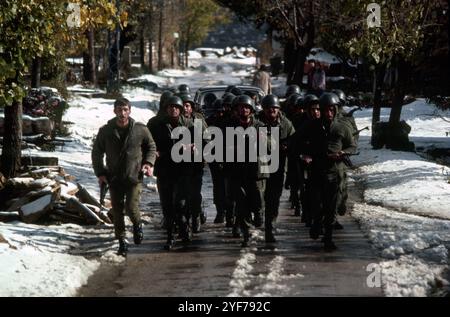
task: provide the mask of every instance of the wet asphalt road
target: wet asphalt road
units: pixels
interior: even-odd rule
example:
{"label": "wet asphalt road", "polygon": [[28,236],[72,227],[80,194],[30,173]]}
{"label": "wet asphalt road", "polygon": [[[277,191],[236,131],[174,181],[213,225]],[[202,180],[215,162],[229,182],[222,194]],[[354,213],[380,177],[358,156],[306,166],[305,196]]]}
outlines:
{"label": "wet asphalt road", "polygon": [[[313,241],[309,237],[309,232],[289,208],[287,190],[283,193],[276,233],[277,243],[266,245],[263,239],[264,235],[261,229],[253,229],[250,247],[243,250],[240,246],[241,239],[232,238],[231,229],[225,228],[223,224],[212,224],[216,212],[212,203],[212,185],[206,168],[203,187],[204,205],[208,215],[208,219],[201,232],[195,235],[191,245],[185,246],[180,243],[170,252],[163,250],[165,239],[165,233],[160,227],[161,213],[157,193],[144,192],[142,203],[142,212],[153,214],[152,222],[145,226],[145,240],[141,246],[131,246],[126,261],[120,265],[105,264],[89,280],[88,284],[80,290],[79,296],[156,296],[169,297],[173,296],[188,297],[208,296],[214,297],[221,296],[384,296],[380,287],[368,287],[367,280],[372,271],[367,271],[367,266],[371,263],[377,263],[377,257],[375,252],[353,218],[348,216],[338,218],[345,229],[335,233],[335,242],[339,249],[331,253],[324,252],[320,240]],[[357,199],[357,190],[353,188],[352,199]]]}

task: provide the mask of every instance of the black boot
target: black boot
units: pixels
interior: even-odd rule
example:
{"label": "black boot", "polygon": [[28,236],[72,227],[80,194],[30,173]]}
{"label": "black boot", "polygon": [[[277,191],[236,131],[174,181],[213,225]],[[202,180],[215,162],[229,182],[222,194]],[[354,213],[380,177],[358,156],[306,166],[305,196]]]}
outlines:
{"label": "black boot", "polygon": [[224,222],[224,213],[222,212],[217,212],[217,214],[214,220],[215,225],[216,224],[220,224]]}
{"label": "black boot", "polygon": [[167,231],[167,240],[165,246],[164,244],[164,249],[168,251],[170,251],[173,247],[175,243],[175,240],[173,234],[174,225],[172,221],[172,225],[168,226]]}
{"label": "black boot", "polygon": [[265,231],[265,242],[268,243],[275,243],[277,242],[274,235],[273,231],[273,227],[271,226],[266,226]]}
{"label": "black boot", "polygon": [[242,247],[248,247],[249,245],[250,235],[249,228],[245,226],[241,228],[243,235],[243,240],[241,244]]}
{"label": "black boot", "polygon": [[141,244],[141,243],[143,239],[143,232],[142,225],[140,222],[139,224],[133,225],[133,233],[134,243],[137,245]]}
{"label": "black boot", "polygon": [[338,230],[342,230],[345,228],[336,220],[333,225],[333,229]]}
{"label": "black boot", "polygon": [[200,222],[201,224],[205,224],[207,220],[206,213],[202,211],[200,214]]}
{"label": "black boot", "polygon": [[240,238],[239,226],[238,228],[238,226],[234,224],[232,228],[232,237],[235,238]]}
{"label": "black boot", "polygon": [[298,216],[297,217],[301,215],[300,206],[295,206],[295,209],[294,216]]}
{"label": "black boot", "polygon": [[225,226],[228,228],[232,228],[234,224],[234,217],[230,216],[227,216],[226,218],[226,222]]}
{"label": "black boot", "polygon": [[128,245],[125,239],[124,238],[120,238],[119,241],[119,248],[117,254],[122,256],[126,257],[128,250]]}
{"label": "black boot", "polygon": [[310,232],[310,237],[311,239],[316,240],[319,238],[321,229],[320,225],[316,223],[314,223],[311,225]]}
{"label": "black boot", "polygon": [[195,233],[199,233],[201,229],[201,221],[199,216],[195,217],[192,217],[192,232]]}
{"label": "black boot", "polygon": [[165,245],[164,244],[164,249],[168,251],[172,250],[174,246],[175,242],[176,241],[172,238],[174,237],[169,236],[167,239],[167,241]]}
{"label": "black boot", "polygon": [[324,250],[327,252],[331,252],[336,250],[337,248],[337,247],[332,240],[327,240],[325,241],[324,242]]}
{"label": "black boot", "polygon": [[258,228],[262,226],[263,222],[263,220],[260,212],[255,212],[254,217],[254,218],[253,222],[254,226]]}

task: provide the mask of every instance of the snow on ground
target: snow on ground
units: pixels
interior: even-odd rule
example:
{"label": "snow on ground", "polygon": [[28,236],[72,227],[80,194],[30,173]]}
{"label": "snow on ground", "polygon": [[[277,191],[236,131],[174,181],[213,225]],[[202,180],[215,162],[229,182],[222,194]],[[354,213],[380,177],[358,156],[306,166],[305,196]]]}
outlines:
{"label": "snow on ground", "polygon": [[450,222],[399,213],[389,209],[366,204],[356,204],[352,212],[353,216],[357,218],[368,235],[370,240],[385,260],[380,263],[382,278],[382,285],[384,292],[387,296],[423,296],[432,295],[434,291],[447,283],[444,279],[448,265],[448,249],[450,245]]}
{"label": "snow on ground", "polygon": [[[450,205],[449,186],[439,164],[427,161],[414,153],[396,152],[385,150],[372,150],[369,145],[370,132],[363,132],[360,141],[360,155],[352,159],[360,168],[351,176],[362,181],[365,186],[364,198],[367,204],[356,204],[353,214],[362,224],[374,246],[385,260],[381,262],[385,294],[389,296],[414,296],[429,295],[436,286],[443,283],[443,272],[448,266],[449,221],[421,217],[411,214],[422,214],[450,219],[450,211],[444,207]],[[52,226],[45,227],[18,223],[0,223],[0,263],[3,269],[0,273],[0,296],[72,296],[104,259],[116,262],[121,259],[113,254],[117,246],[113,240],[112,228],[107,226],[93,227],[82,227],[74,225]],[[55,156],[59,157],[61,165],[92,193],[98,195],[98,187],[92,170],[90,154],[93,137],[101,126],[113,117],[113,100],[75,95],[70,102],[71,106],[63,120],[77,123],[70,126],[74,140],[53,152],[31,152],[36,155]],[[200,87],[207,85],[248,83],[255,63],[255,58],[203,57],[196,52],[190,52],[190,68],[186,70],[164,70],[146,79],[165,86],[176,86],[183,83],[190,85],[193,91]],[[268,265],[268,275],[252,276],[256,248],[252,245],[242,253],[230,282],[231,296],[271,296],[282,295],[283,279],[302,277],[283,275],[283,257],[275,257]],[[440,119],[429,116],[435,112],[434,108],[425,104],[423,100],[419,100],[403,108],[403,116],[412,127],[412,140],[419,146],[450,147],[450,138],[444,134],[450,130],[449,124]],[[128,88],[124,96],[132,100],[132,117],[145,124],[154,114],[150,108],[159,95],[141,88]],[[371,109],[354,113],[359,127],[371,126]],[[273,78],[274,87],[278,94],[283,95],[286,88],[284,77]],[[246,288],[256,280],[262,285],[251,294]],[[382,109],[382,120],[387,120],[389,109]],[[91,92],[78,87],[71,90],[81,93]],[[262,238],[256,230],[252,242]],[[450,119],[450,112],[437,112],[443,116]]]}
{"label": "snow on ground", "polygon": [[[415,153],[385,150],[372,150],[370,144],[370,132],[363,132],[359,145],[360,155],[351,159],[359,167],[351,176],[364,185],[364,204],[356,204],[352,214],[362,225],[374,246],[385,260],[381,262],[383,288],[387,296],[419,296],[436,295],[436,289],[448,288],[445,280],[448,275],[448,249],[450,245],[450,186],[448,176],[442,172],[449,171],[448,167],[426,160]],[[435,114],[450,119],[450,112],[437,110],[423,100],[418,100],[402,108],[402,118],[412,127],[411,136],[417,147],[450,147],[450,138],[445,136],[445,132],[450,130],[450,125]],[[371,108],[354,114],[359,128],[371,125]],[[389,109],[382,109],[381,121],[388,121]]]}
{"label": "snow on ground", "polygon": [[[426,160],[415,153],[385,150],[372,150],[370,144],[370,132],[363,131],[359,146],[360,155],[352,158],[356,165],[361,166],[359,170],[360,176],[364,178],[367,187],[364,194],[364,199],[369,203],[390,207],[407,212],[450,219],[450,185],[447,183],[449,168]],[[433,146],[450,148],[450,137],[446,137],[445,132],[450,129],[450,124],[439,118],[430,116],[435,113],[450,119],[450,111],[437,111],[434,106],[426,104],[424,100],[418,100],[404,107],[402,117],[412,128],[411,139],[416,142],[416,146],[427,147]],[[356,122],[359,128],[371,125],[371,109],[365,109],[364,111],[355,113]],[[389,109],[383,109],[381,119],[383,121],[388,121]]]}
{"label": "snow on ground", "polygon": [[18,222],[4,224],[0,223],[0,260],[2,268],[0,272],[0,296],[74,296],[78,288],[87,282],[87,278],[99,267],[100,262],[92,259],[87,259],[85,255],[102,255],[102,260],[118,263],[124,260],[115,255],[111,248],[113,244],[111,228],[103,227],[104,228],[83,227],[71,224],[56,226],[43,226],[26,224]]}
{"label": "snow on ground", "polygon": [[264,237],[262,231],[251,229],[250,247],[241,250],[241,256],[236,262],[236,267],[232,274],[232,278],[229,284],[231,292],[227,297],[263,297],[286,296],[290,295],[291,288],[286,285],[285,280],[299,279],[298,283],[302,283],[300,279],[304,277],[302,274],[284,274],[284,267],[285,257],[279,255],[274,257],[266,266],[267,274],[260,273],[259,275],[254,274],[254,264],[258,263],[256,254],[257,250],[256,244],[264,242]]}
{"label": "snow on ground", "polygon": [[[87,282],[88,277],[97,269],[101,261],[120,263],[124,259],[115,255],[117,244],[114,240],[112,227],[106,225],[97,227],[72,225],[50,226],[40,226],[15,222],[13,223],[0,223],[0,264],[3,268],[0,273],[0,296],[74,296],[77,289]],[[69,88],[74,94],[69,102],[71,106],[62,120],[75,123],[69,126],[74,142],[68,142],[62,147],[58,146],[54,152],[26,150],[26,154],[58,157],[60,165],[91,193],[98,196],[99,191],[96,178],[93,172],[91,162],[91,151],[93,139],[101,126],[114,117],[113,108],[114,99],[83,97],[91,93],[105,93],[100,90],[86,89],[78,85]],[[249,76],[248,67],[255,63],[255,58],[236,58],[228,57],[221,59],[212,57],[204,58],[196,52],[191,52],[190,70],[164,70],[155,75],[145,75],[141,78],[154,82],[163,87],[176,86],[182,83],[188,83],[193,90],[205,85],[216,84],[241,84],[244,77]],[[132,102],[131,116],[139,122],[146,123],[154,115],[152,102],[159,100],[159,94],[140,88],[125,87],[123,95]]]}

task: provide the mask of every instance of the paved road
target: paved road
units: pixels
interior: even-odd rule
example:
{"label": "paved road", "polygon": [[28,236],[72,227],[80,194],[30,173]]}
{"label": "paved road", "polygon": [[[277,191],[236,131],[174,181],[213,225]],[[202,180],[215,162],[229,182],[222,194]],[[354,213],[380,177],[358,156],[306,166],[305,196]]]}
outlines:
{"label": "paved road", "polygon": [[272,245],[265,245],[262,230],[253,229],[251,246],[242,250],[240,246],[240,239],[232,239],[230,230],[221,225],[212,224],[214,209],[211,203],[211,184],[206,174],[204,189],[204,199],[209,218],[201,233],[197,234],[189,247],[179,245],[171,252],[164,251],[165,233],[159,227],[160,211],[156,195],[148,196],[143,202],[143,210],[152,210],[155,216],[153,222],[145,227],[145,242],[140,246],[132,246],[125,264],[117,267],[105,265],[89,281],[88,285],[81,289],[79,296],[230,296],[382,296],[382,290],[378,288],[368,288],[366,281],[369,274],[366,270],[368,264],[377,262],[376,256],[354,219],[349,216],[341,217],[340,221],[345,229],[336,233],[335,240],[338,250],[332,253],[327,253],[322,250],[322,243],[309,239],[308,231],[288,207],[287,192],[283,195],[276,236],[279,242]]}

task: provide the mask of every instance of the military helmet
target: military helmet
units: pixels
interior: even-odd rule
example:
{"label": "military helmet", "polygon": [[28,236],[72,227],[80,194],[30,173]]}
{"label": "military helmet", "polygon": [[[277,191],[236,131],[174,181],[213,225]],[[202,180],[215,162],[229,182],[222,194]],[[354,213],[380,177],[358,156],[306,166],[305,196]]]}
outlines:
{"label": "military helmet", "polygon": [[207,107],[212,107],[213,104],[217,98],[217,97],[214,93],[210,92],[209,92],[207,93],[206,93],[203,99],[203,104]]}
{"label": "military helmet", "polygon": [[218,99],[214,101],[213,107],[215,112],[225,111],[225,109],[223,105],[223,101],[222,99]]}
{"label": "military helmet", "polygon": [[287,98],[293,94],[300,94],[301,92],[301,90],[299,86],[294,84],[294,85],[287,86],[289,87],[287,88],[285,97]]}
{"label": "military helmet", "polygon": [[181,98],[177,96],[171,96],[167,101],[167,106],[175,105],[176,106],[182,109],[183,109],[183,102]]}
{"label": "military helmet", "polygon": [[238,96],[243,94],[242,90],[236,87],[232,88],[230,92],[235,95]]}
{"label": "military helmet", "polygon": [[183,94],[183,95],[178,96],[182,99],[183,103],[191,103],[192,106],[195,106],[195,104],[194,100],[191,95],[187,94]]}
{"label": "military helmet", "polygon": [[287,105],[291,106],[295,106],[297,102],[298,99],[301,98],[302,98],[300,94],[296,93],[295,93],[291,95],[290,95],[287,100]]}
{"label": "military helmet", "polygon": [[264,97],[261,102],[261,105],[263,109],[268,108],[280,108],[280,105],[279,100],[277,96],[272,94],[269,94]]}
{"label": "military helmet", "polygon": [[303,100],[304,106],[308,108],[309,107],[314,104],[319,104],[319,99],[316,95],[312,94],[309,94],[305,96]]}
{"label": "military helmet", "polygon": [[332,93],[336,94],[338,97],[340,101],[340,104],[339,104],[341,107],[345,105],[347,101],[346,95],[342,90],[338,89],[334,89],[333,91],[332,89]]}
{"label": "military helmet", "polygon": [[237,87],[234,85],[229,85],[225,90],[226,94],[227,92],[231,92],[232,88],[233,89]]}
{"label": "military helmet", "polygon": [[230,93],[226,93],[222,96],[223,104],[232,105],[233,101],[234,100],[236,96],[234,94]]}
{"label": "military helmet", "polygon": [[180,84],[178,87],[178,91],[181,93],[190,93],[190,87],[186,84]]}
{"label": "military helmet", "polygon": [[340,100],[338,96],[336,94],[332,93],[325,93],[320,97],[319,102],[319,104],[321,108],[332,105],[336,105],[336,106],[340,104]]}
{"label": "military helmet", "polygon": [[295,107],[300,108],[306,108],[306,105],[304,101],[304,97],[300,96],[300,98],[298,98],[295,104]]}
{"label": "military helmet", "polygon": [[233,104],[237,106],[242,104],[251,107],[253,111],[256,111],[255,105],[253,99],[247,95],[238,95],[233,102]]}

